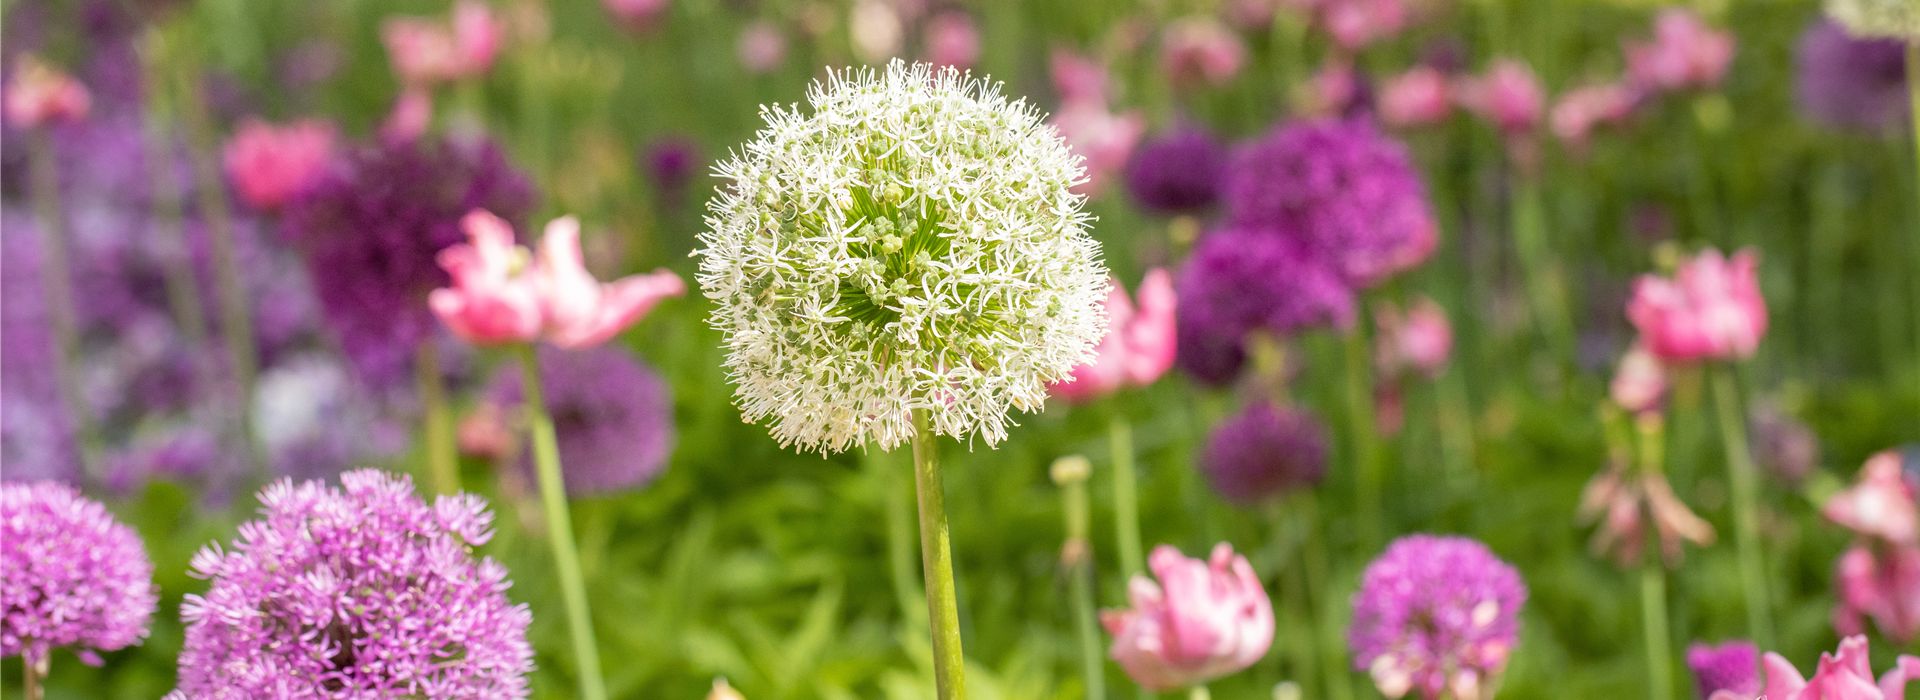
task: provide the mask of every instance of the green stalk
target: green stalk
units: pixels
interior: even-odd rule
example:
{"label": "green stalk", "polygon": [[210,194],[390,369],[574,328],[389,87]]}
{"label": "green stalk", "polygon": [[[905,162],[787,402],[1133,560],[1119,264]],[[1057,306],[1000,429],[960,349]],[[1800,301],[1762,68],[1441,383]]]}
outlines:
{"label": "green stalk", "polygon": [[[1907,48],[1907,60],[1906,64],[1910,98],[1910,114],[1913,120],[1916,153],[1916,157],[1920,158],[1920,42],[1910,41]],[[1913,253],[1916,259],[1916,264],[1920,264],[1920,235],[1916,235],[1912,243]],[[1916,322],[1916,356],[1920,358],[1920,322]],[[1915,314],[1920,314],[1920,295],[1914,299]],[[1920,369],[1916,369],[1915,379],[1920,382]],[[1920,176],[1916,176],[1915,182],[1920,184]],[[1916,293],[1920,294],[1920,286],[1916,286]],[[1920,160],[1915,161],[1920,166]]]}
{"label": "green stalk", "polygon": [[592,625],[585,585],[571,524],[553,422],[545,404],[535,350],[531,344],[521,344],[515,350],[520,359],[538,480],[547,520],[547,528],[566,607],[579,676],[581,700],[606,700],[607,696]]}
{"label": "green stalk", "polygon": [[1054,480],[1061,486],[1067,537],[1063,556],[1080,647],[1083,678],[1087,700],[1105,700],[1105,682],[1101,638],[1098,629],[1093,585],[1096,572],[1092,565],[1090,500],[1086,483],[1090,464],[1076,456],[1061,459],[1075,459],[1087,467],[1078,470],[1056,467],[1053,471]]}
{"label": "green stalk", "polygon": [[1730,365],[1707,368],[1711,372],[1722,436],[1728,464],[1738,556],[1751,638],[1761,649],[1773,648],[1771,613],[1758,530],[1756,470],[1750,457],[1734,371]]}
{"label": "green stalk", "polygon": [[937,439],[925,409],[914,411],[915,432],[913,446],[919,513],[924,577],[926,587],[937,696],[938,700],[961,700],[965,698],[964,661],[957,610],[957,595],[944,500],[944,483],[940,468]]}
{"label": "green stalk", "polygon": [[1532,303],[1537,328],[1546,339],[1556,361],[1562,364],[1571,362],[1574,345],[1567,309],[1563,275],[1547,241],[1546,220],[1542,186],[1537,177],[1523,174],[1516,178],[1516,191],[1511,202],[1512,231],[1516,250]]}
{"label": "green stalk", "polygon": [[1137,476],[1135,469],[1134,452],[1130,422],[1117,409],[1109,422],[1109,447],[1113,465],[1113,490],[1117,540],[1123,580],[1145,572],[1143,547],[1138,513]]}
{"label": "green stalk", "polygon": [[[1641,575],[1643,624],[1648,660],[1648,678],[1651,689],[1650,700],[1673,700],[1673,671],[1664,564],[1661,559],[1657,529],[1645,534],[1651,555],[1643,557]],[[1664,475],[1664,420],[1658,412],[1646,412],[1633,417],[1638,437],[1640,472],[1644,475]]]}
{"label": "green stalk", "polygon": [[101,443],[82,391],[76,364],[80,343],[80,332],[74,297],[67,224],[58,189],[58,167],[50,134],[44,126],[28,129],[29,162],[33,200],[40,227],[41,253],[41,276],[48,320],[55,343],[55,371],[60,397],[75,430],[83,473],[96,481],[105,475],[99,473]]}
{"label": "green stalk", "polygon": [[1345,335],[1345,386],[1347,397],[1352,460],[1356,467],[1356,511],[1360,550],[1370,553],[1381,545],[1383,528],[1382,492],[1384,476],[1374,412],[1372,385],[1370,374],[1371,354],[1367,336],[1362,327],[1357,327]]}
{"label": "green stalk", "polygon": [[[1285,641],[1285,652],[1293,679],[1303,684],[1307,697],[1319,697],[1315,676],[1317,665],[1317,636],[1313,631],[1311,603],[1306,599],[1306,585],[1302,562],[1305,554],[1296,538],[1305,539],[1300,521],[1280,499],[1268,503],[1267,513],[1275,531],[1277,540],[1288,543],[1292,548],[1282,551],[1282,577],[1279,581],[1282,609],[1286,611],[1289,624]],[[1308,632],[1303,644],[1299,634],[1302,629]]]}
{"label": "green stalk", "polygon": [[417,350],[415,370],[424,413],[424,446],[429,475],[436,493],[450,495],[461,491],[456,454],[456,441],[451,411],[444,397],[437,342],[430,336],[422,342]]}
{"label": "green stalk", "polygon": [[1338,604],[1333,598],[1330,588],[1328,568],[1328,555],[1317,515],[1317,494],[1310,490],[1304,490],[1300,499],[1299,517],[1307,529],[1304,556],[1308,600],[1311,608],[1318,610],[1316,643],[1327,653],[1319,654],[1327,688],[1325,697],[1329,700],[1353,700],[1354,694],[1346,666],[1347,660],[1339,626],[1332,607]]}

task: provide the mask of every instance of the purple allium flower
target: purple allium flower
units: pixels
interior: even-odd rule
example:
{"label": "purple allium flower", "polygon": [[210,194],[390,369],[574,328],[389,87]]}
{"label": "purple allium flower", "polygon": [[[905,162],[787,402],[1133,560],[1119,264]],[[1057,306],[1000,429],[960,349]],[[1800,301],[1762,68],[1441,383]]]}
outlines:
{"label": "purple allium flower", "polygon": [[1189,126],[1142,145],[1135,152],[1125,174],[1128,191],[1141,206],[1158,213],[1169,214],[1189,212],[1212,206],[1218,198],[1221,178],[1226,162],[1226,154],[1219,142],[1203,129]]}
{"label": "purple allium flower", "polygon": [[1807,28],[1800,38],[1797,53],[1796,97],[1803,116],[1829,127],[1874,132],[1883,132],[1904,122],[1910,109],[1905,70],[1905,44],[1898,39],[1857,39],[1835,22],[1823,17]]}
{"label": "purple allium flower", "polygon": [[0,657],[20,656],[30,666],[56,648],[70,647],[91,666],[102,663],[95,651],[112,651],[134,644],[145,637],[159,597],[153,578],[153,565],[135,531],[118,521],[99,503],[84,498],[72,486],[50,481],[0,483]]}
{"label": "purple allium flower", "polygon": [[438,497],[430,506],[414,494],[411,479],[374,470],[343,473],[338,489],[317,481],[279,480],[260,491],[263,518],[243,524],[230,549],[210,544],[193,557],[192,574],[212,580],[206,595],[187,594],[180,609],[186,637],[179,659],[179,687],[170,698],[360,698],[405,696],[447,698],[527,698],[533,651],[524,637],[532,617],[527,607],[509,602],[507,569],[489,557],[475,560],[470,549],[489,541],[493,516],[483,498],[470,494]]}
{"label": "purple allium flower", "polygon": [[426,294],[451,282],[435,258],[439,250],[464,240],[458,221],[474,208],[483,208],[511,222],[523,222],[534,200],[527,178],[511,168],[499,149],[489,142],[419,139],[358,148],[286,208],[281,232],[303,249],[324,316],[362,376],[378,386],[402,381],[416,347],[440,326],[425,304]]}
{"label": "purple allium flower", "polygon": [[1704,700],[1720,690],[1728,690],[1741,697],[1753,697],[1762,691],[1760,671],[1760,651],[1754,643],[1743,640],[1730,640],[1717,645],[1695,642],[1687,649],[1686,660],[1695,677],[1700,698]]}
{"label": "purple allium flower", "polygon": [[[565,483],[570,494],[583,495],[633,488],[653,480],[664,468],[674,440],[670,388],[656,373],[629,350],[617,345],[607,345],[574,351],[541,347],[539,361],[544,398],[554,423]],[[503,407],[519,407],[524,400],[520,373],[515,365],[500,372],[490,392],[490,400]],[[520,460],[520,467],[531,480],[533,468],[530,453]]]}
{"label": "purple allium flower", "polygon": [[1178,316],[1215,331],[1218,337],[1240,338],[1257,328],[1288,336],[1314,326],[1329,325],[1344,329],[1352,326],[1355,316],[1355,295],[1332,267],[1293,237],[1271,231],[1248,228],[1229,228],[1205,236],[1181,267],[1176,284],[1179,305]]}
{"label": "purple allium flower", "polygon": [[1462,698],[1480,697],[1480,688],[1489,686],[1504,669],[1518,638],[1518,613],[1528,594],[1518,572],[1478,541],[1466,537],[1417,534],[1398,539],[1366,568],[1353,602],[1354,616],[1348,635],[1356,669],[1369,671],[1383,695],[1397,698],[1415,690],[1428,700],[1435,700],[1445,693]]}
{"label": "purple allium flower", "polygon": [[1238,415],[1227,419],[1214,428],[1203,455],[1202,468],[1213,490],[1224,499],[1239,504],[1252,504],[1293,489],[1312,486],[1322,478],[1326,467],[1328,436],[1325,427],[1311,412],[1261,401],[1249,405]]}
{"label": "purple allium flower", "polygon": [[1237,152],[1226,169],[1221,192],[1229,219],[1234,224],[1272,229],[1297,238],[1334,263],[1351,285],[1372,288],[1392,275],[1422,263],[1437,246],[1438,229],[1419,176],[1401,143],[1380,132],[1367,119],[1295,121]]}
{"label": "purple allium flower", "polygon": [[75,482],[81,473],[72,437],[72,429],[60,396],[55,373],[55,346],[40,279],[41,260],[38,230],[29,214],[10,207],[0,208],[0,273],[0,461],[7,479],[22,480],[52,479]]}
{"label": "purple allium flower", "polygon": [[1229,384],[1238,376],[1246,358],[1242,338],[1237,335],[1228,335],[1221,329],[1200,322],[1186,314],[1176,314],[1176,364],[1191,377],[1204,384],[1217,387]]}
{"label": "purple allium flower", "polygon": [[654,184],[666,198],[677,201],[684,194],[689,183],[700,169],[702,163],[698,143],[685,137],[671,137],[656,141],[647,147],[643,157],[646,171]]}

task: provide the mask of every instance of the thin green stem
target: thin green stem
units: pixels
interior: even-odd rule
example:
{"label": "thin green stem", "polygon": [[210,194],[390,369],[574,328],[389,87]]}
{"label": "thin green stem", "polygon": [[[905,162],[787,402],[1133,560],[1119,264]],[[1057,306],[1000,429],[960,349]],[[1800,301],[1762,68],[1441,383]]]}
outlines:
{"label": "thin green stem", "polygon": [[547,528],[566,607],[578,671],[581,700],[606,700],[607,696],[594,635],[586,590],[568,508],[554,426],[545,404],[535,350],[532,345],[520,345],[515,349],[520,358],[537,475],[547,521]]}
{"label": "thin green stem", "polygon": [[1355,466],[1355,487],[1357,529],[1361,552],[1371,552],[1380,546],[1383,529],[1382,494],[1384,475],[1374,411],[1372,381],[1370,376],[1371,356],[1367,335],[1360,326],[1345,335],[1345,387],[1348,405],[1351,459]]}
{"label": "thin green stem", "polygon": [[915,430],[913,449],[919,512],[923,565],[938,700],[960,700],[965,698],[964,660],[957,609],[957,595],[944,500],[944,483],[940,467],[937,438],[931,426],[929,414],[923,409],[914,412]]}
{"label": "thin green stem", "polygon": [[95,425],[82,393],[77,364],[80,347],[80,329],[75,305],[67,225],[59,194],[58,167],[50,135],[45,127],[34,127],[28,133],[32,197],[40,227],[41,259],[40,273],[48,320],[55,343],[55,374],[60,396],[76,434],[83,472],[92,479],[100,480],[100,443]]}
{"label": "thin green stem", "polygon": [[1116,410],[1109,422],[1109,446],[1113,467],[1113,478],[1112,482],[1116,523],[1116,534],[1123,579],[1145,572],[1143,547],[1139,521],[1137,483],[1131,425],[1127,418]]}
{"label": "thin green stem", "polygon": [[1516,251],[1528,289],[1528,296],[1532,303],[1537,327],[1546,340],[1557,362],[1571,363],[1573,348],[1572,331],[1568,317],[1564,277],[1557,260],[1552,254],[1548,241],[1543,189],[1537,175],[1517,175],[1516,191],[1512,199],[1511,227]]}
{"label": "thin green stem", "polygon": [[1354,694],[1346,667],[1347,659],[1341,637],[1342,632],[1333,611],[1335,605],[1339,604],[1334,598],[1330,588],[1327,550],[1317,514],[1317,495],[1308,489],[1300,497],[1299,517],[1307,529],[1303,555],[1309,606],[1318,612],[1316,623],[1318,632],[1316,643],[1324,653],[1319,654],[1327,689],[1325,697],[1329,700],[1353,700]]}
{"label": "thin green stem", "polygon": [[1749,454],[1744,422],[1733,366],[1727,365],[1710,368],[1729,473],[1738,558],[1746,604],[1750,636],[1761,649],[1773,648],[1771,612],[1758,529],[1756,471]]}
{"label": "thin green stem", "polygon": [[451,495],[461,490],[456,454],[456,441],[451,411],[445,400],[439,358],[438,343],[430,336],[422,342],[417,351],[415,367],[424,416],[424,449],[430,478],[437,493]]}
{"label": "thin green stem", "polygon": [[[1267,509],[1277,541],[1287,545],[1278,551],[1282,569],[1278,585],[1281,595],[1281,608],[1286,614],[1287,625],[1283,651],[1288,661],[1287,670],[1295,681],[1302,684],[1308,697],[1317,697],[1317,639],[1312,622],[1312,607],[1306,596],[1306,578],[1303,572],[1304,548],[1300,546],[1305,537],[1297,506],[1290,509],[1283,501],[1274,500]],[[1295,494],[1292,498],[1297,501],[1302,496]],[[1306,631],[1305,639],[1301,639],[1301,631]]]}
{"label": "thin green stem", "polygon": [[1095,569],[1092,565],[1090,500],[1084,474],[1076,478],[1056,479],[1061,482],[1067,540],[1063,553],[1081,655],[1082,671],[1087,700],[1105,700],[1105,670],[1102,645],[1097,622],[1094,588]]}
{"label": "thin green stem", "polygon": [[1643,622],[1648,663],[1649,700],[1673,700],[1673,672],[1669,636],[1664,570],[1657,556],[1648,556],[1641,566],[1641,583]]}

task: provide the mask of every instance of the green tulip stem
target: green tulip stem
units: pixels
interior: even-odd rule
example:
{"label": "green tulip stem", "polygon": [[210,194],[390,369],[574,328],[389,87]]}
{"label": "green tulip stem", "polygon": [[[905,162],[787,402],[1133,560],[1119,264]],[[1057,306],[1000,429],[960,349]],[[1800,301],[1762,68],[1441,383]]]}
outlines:
{"label": "green tulip stem", "polygon": [[515,348],[521,362],[528,420],[531,429],[536,470],[547,522],[547,528],[567,613],[576,660],[581,700],[606,700],[607,696],[594,634],[582,569],[574,536],[562,474],[554,425],[544,400],[535,349],[531,344],[523,344]]}

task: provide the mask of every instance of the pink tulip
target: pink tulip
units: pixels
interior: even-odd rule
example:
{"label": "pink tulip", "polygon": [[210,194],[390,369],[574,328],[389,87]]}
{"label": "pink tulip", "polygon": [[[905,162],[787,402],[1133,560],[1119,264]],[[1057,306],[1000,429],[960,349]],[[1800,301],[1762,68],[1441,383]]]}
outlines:
{"label": "pink tulip", "polygon": [[1174,21],[1164,31],[1162,42],[1161,66],[1170,81],[1176,86],[1191,87],[1202,83],[1218,86],[1231,81],[1247,61],[1246,50],[1238,36],[1221,22],[1209,16],[1191,16]]}
{"label": "pink tulip", "polygon": [[1334,57],[1319,67],[1308,79],[1305,91],[1305,99],[1298,109],[1301,114],[1311,117],[1339,116],[1345,113],[1362,95],[1363,88],[1357,74],[1348,62],[1338,57]]}
{"label": "pink tulip", "polygon": [[1777,653],[1769,652],[1763,656],[1762,664],[1766,678],[1765,692],[1761,697],[1777,700],[1903,700],[1907,680],[1920,676],[1920,658],[1902,654],[1896,661],[1895,666],[1875,682],[1871,669],[1866,636],[1854,635],[1842,640],[1836,654],[1822,653],[1813,678],[1807,679],[1787,660]]}
{"label": "pink tulip", "polygon": [[1844,635],[1861,634],[1865,631],[1864,618],[1871,618],[1882,634],[1903,644],[1911,640],[1920,629],[1920,546],[1855,546],[1842,555],[1836,567],[1836,592],[1839,600],[1833,614],[1835,630]]}
{"label": "pink tulip", "polygon": [[513,431],[509,425],[504,411],[498,404],[484,399],[476,405],[473,410],[460,420],[456,433],[457,446],[462,455],[491,460],[502,459],[514,453],[515,440]]}
{"label": "pink tulip", "polygon": [[1464,108],[1492,122],[1495,127],[1510,137],[1524,136],[1532,132],[1538,125],[1545,102],[1544,92],[1533,72],[1526,64],[1511,58],[1501,58],[1494,61],[1485,75],[1461,80],[1456,89],[1456,98]]}
{"label": "pink tulip", "polygon": [[1050,73],[1056,88],[1061,94],[1063,104],[1086,101],[1105,104],[1107,97],[1109,74],[1105,66],[1097,61],[1063,49],[1057,49],[1051,53]]}
{"label": "pink tulip", "polygon": [[439,253],[438,262],[453,278],[453,287],[433,290],[428,297],[429,307],[450,331],[467,342],[482,345],[533,341],[540,336],[543,324],[540,291],[528,270],[526,250],[515,245],[512,230],[506,222],[483,210],[475,210],[462,219],[462,224],[470,243],[450,246]]}
{"label": "pink tulip", "polygon": [[1584,149],[1589,135],[1596,126],[1624,121],[1631,113],[1639,98],[1636,90],[1624,84],[1611,83],[1576,88],[1565,93],[1554,106],[1549,116],[1550,127],[1556,137],[1575,150]]}
{"label": "pink tulip", "polygon": [[1609,387],[1612,400],[1624,410],[1639,413],[1658,410],[1668,387],[1666,370],[1658,358],[1648,351],[1643,343],[1637,341],[1622,358]]}
{"label": "pink tulip", "polygon": [[1103,183],[1115,176],[1125,167],[1146,126],[1144,116],[1137,110],[1130,110],[1124,114],[1113,114],[1104,101],[1074,99],[1064,103],[1049,121],[1065,140],[1071,151],[1083,159],[1087,180],[1072,187],[1076,194],[1087,194],[1097,191]]}
{"label": "pink tulip", "polygon": [[1115,639],[1109,653],[1135,681],[1148,690],[1166,692],[1193,686],[1245,669],[1266,656],[1276,629],[1270,600],[1245,556],[1235,555],[1230,544],[1222,542],[1215,547],[1208,561],[1187,558],[1171,546],[1161,545],[1153,551],[1148,565],[1160,582],[1139,574],[1129,584],[1130,609],[1102,611],[1101,622]]}
{"label": "pink tulip", "polygon": [[14,72],[4,94],[2,109],[8,121],[21,128],[31,128],[54,122],[68,122],[83,120],[90,110],[91,100],[88,90],[71,76],[31,54],[22,54],[17,58]]}
{"label": "pink tulip", "polygon": [[752,73],[763,74],[778,68],[784,61],[787,49],[786,39],[776,24],[765,19],[752,22],[742,31],[736,43],[736,53],[743,67]]}
{"label": "pink tulip", "polygon": [[670,6],[670,0],[601,0],[602,6],[624,27],[630,31],[637,32],[651,31]]}
{"label": "pink tulip", "polygon": [[508,28],[504,20],[495,15],[490,5],[482,0],[457,0],[453,8],[451,22],[456,62],[455,78],[476,78],[488,72],[506,39]]}
{"label": "pink tulip", "polygon": [[430,91],[426,87],[414,86],[404,88],[393,109],[380,128],[380,136],[388,142],[410,141],[425,133],[431,124],[433,108]]}
{"label": "pink tulip", "polygon": [[1682,263],[1674,280],[1648,275],[1637,280],[1626,313],[1653,354],[1668,362],[1745,359],[1753,355],[1767,330],[1767,309],[1757,281],[1758,254],[1751,249],[1742,249],[1729,259],[1710,248]]}
{"label": "pink tulip", "polygon": [[1889,450],[1875,454],[1863,465],[1855,485],[1830,497],[1823,506],[1822,513],[1831,520],[1858,533],[1903,546],[1920,545],[1920,509],[1916,509],[1916,495],[1903,476],[1901,453]]}
{"label": "pink tulip", "polygon": [[1349,51],[1355,51],[1377,42],[1393,38],[1405,29],[1408,21],[1408,10],[1403,0],[1325,0],[1320,3],[1321,19],[1328,33],[1343,47]]}
{"label": "pink tulip", "polygon": [[978,58],[980,50],[980,36],[972,18],[964,12],[950,11],[931,18],[924,27],[923,40],[926,59],[937,66],[952,67],[963,70],[972,67]]}
{"label": "pink tulip", "polygon": [[1379,113],[1383,122],[1391,126],[1408,127],[1427,125],[1442,122],[1449,116],[1452,108],[1447,77],[1436,69],[1422,64],[1384,82],[1379,100]]}
{"label": "pink tulip", "polygon": [[410,86],[424,86],[452,79],[460,72],[460,53],[452,33],[444,26],[429,19],[410,17],[393,17],[383,21],[380,34],[394,71],[404,83]]}
{"label": "pink tulip", "polygon": [[1397,376],[1405,372],[1416,372],[1431,380],[1438,377],[1447,366],[1453,341],[1451,328],[1444,309],[1428,297],[1417,297],[1403,314],[1397,306],[1386,304],[1376,310],[1375,319],[1380,332],[1376,336],[1376,362],[1384,376]]}
{"label": "pink tulip", "polygon": [[325,169],[333,154],[335,133],[332,124],[311,120],[296,122],[279,128],[253,117],[243,122],[224,150],[225,168],[240,196],[254,207],[263,210],[275,210],[309,184]]}
{"label": "pink tulip", "polygon": [[579,242],[579,223],[574,217],[563,217],[548,223],[533,274],[538,289],[546,323],[545,338],[558,347],[571,349],[595,346],[618,334],[639,320],[664,298],[683,295],[686,289],[684,282],[672,272],[659,270],[649,274],[633,275],[605,284],[599,282],[584,268]]}
{"label": "pink tulip", "polygon": [[1105,308],[1109,329],[1095,350],[1097,356],[1093,362],[1076,367],[1067,379],[1048,386],[1051,392],[1071,402],[1081,403],[1104,397],[1126,386],[1142,386],[1153,383],[1173,365],[1175,350],[1175,298],[1170,275],[1163,269],[1155,268],[1147,274],[1139,290],[1140,305],[1137,311],[1118,279],[1111,282]]}
{"label": "pink tulip", "polygon": [[1732,59],[1736,42],[1731,32],[1709,28],[1692,10],[1680,7],[1667,7],[1656,17],[1653,43],[1627,42],[1624,48],[1628,65],[1627,72],[1630,80],[1638,87],[1649,90],[1676,91],[1711,88],[1721,81]]}

